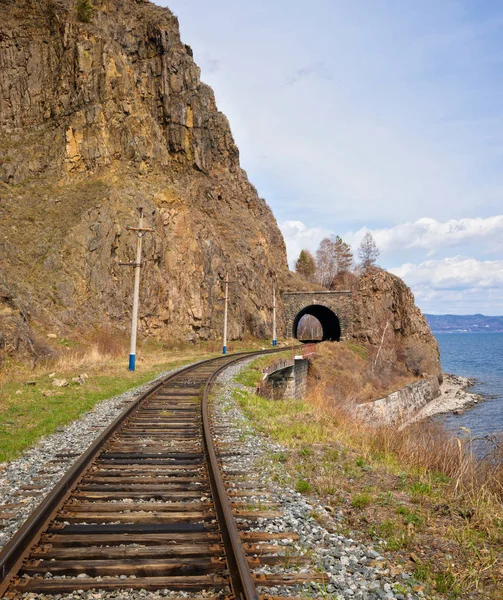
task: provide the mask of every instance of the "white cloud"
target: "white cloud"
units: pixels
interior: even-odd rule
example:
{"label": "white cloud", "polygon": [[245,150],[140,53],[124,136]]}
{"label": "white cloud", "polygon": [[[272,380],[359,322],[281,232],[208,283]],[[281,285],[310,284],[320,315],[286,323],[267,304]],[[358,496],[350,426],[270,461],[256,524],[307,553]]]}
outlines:
{"label": "white cloud", "polygon": [[338,233],[356,250],[368,226],[381,252],[380,263],[384,268],[394,265],[412,287],[421,308],[434,312],[483,312],[503,315],[503,284],[500,277],[501,260],[480,262],[503,249],[503,172],[500,167],[503,148],[503,119],[500,36],[503,12],[498,3],[486,3],[484,10],[473,11],[469,3],[432,0],[409,4],[398,0],[316,0],[306,13],[305,2],[286,0],[247,2],[243,0],[155,0],[172,8],[179,15],[183,39],[192,45],[196,61],[202,64],[202,78],[214,88],[219,108],[229,117],[244,167],[279,219],[291,265],[303,247],[314,252],[323,236]]}
{"label": "white cloud", "polygon": [[327,230],[320,227],[316,227],[308,228],[305,224],[300,221],[286,221],[279,224],[280,229],[283,235],[286,244],[289,263],[292,267],[299,254],[302,249],[308,249],[314,254],[321,240],[331,233]]}
{"label": "white cloud", "polygon": [[[493,253],[503,250],[503,214],[486,218],[473,218],[453,219],[445,221],[438,221],[432,218],[421,218],[414,222],[409,222],[388,228],[370,230],[382,254],[391,253],[405,249],[421,249],[426,251],[428,256],[435,255],[440,249],[475,244],[486,253]],[[369,229],[363,228],[354,233],[345,234],[349,241],[356,246],[364,235]]]}
{"label": "white cloud", "polygon": [[437,260],[430,260],[417,264],[407,263],[389,270],[400,277],[412,288],[418,304],[424,312],[443,313],[479,313],[499,315],[503,314],[503,260],[481,261],[469,257],[458,256]]}
{"label": "white cloud", "polygon": [[[425,251],[428,257],[439,253],[443,250],[451,250],[457,247],[465,253],[468,246],[473,246],[480,253],[490,254],[503,251],[503,214],[486,218],[476,218],[452,219],[444,222],[431,218],[421,218],[416,221],[400,224],[390,228],[372,229],[365,227],[355,232],[341,233],[344,240],[351,244],[355,253],[363,237],[367,231],[371,232],[381,253],[381,257],[387,257],[387,262],[393,261],[393,257],[399,255],[403,256],[405,250]],[[286,242],[290,262],[297,257],[302,248],[307,248],[314,253],[321,239],[336,232],[320,227],[308,227],[302,222],[298,220],[280,223],[280,227]]]}
{"label": "white cloud", "polygon": [[[468,314],[481,312],[485,314],[503,314],[503,260],[485,260],[464,256],[453,256],[432,260],[405,263],[388,269],[401,278],[411,287],[418,304],[424,312]],[[464,246],[471,242],[485,247],[487,251],[494,251],[501,246],[501,238],[503,231],[503,215],[484,219],[463,219],[444,222],[424,218],[412,223],[405,223],[392,228],[372,231],[379,248],[392,259],[402,255],[405,248],[416,248],[431,254],[445,248]],[[286,241],[289,261],[292,266],[301,249],[306,248],[315,253],[321,239],[334,232],[320,227],[307,227],[302,221],[285,221],[279,225]],[[342,237],[353,244],[355,252],[361,238],[368,229],[363,229],[355,233],[347,233]]]}
{"label": "white cloud", "polygon": [[503,260],[485,261],[479,261],[473,258],[457,256],[440,260],[426,261],[417,265],[407,263],[399,267],[388,269],[393,273],[401,277],[410,285],[414,287],[423,286],[437,290],[449,290],[471,288],[503,288]]}

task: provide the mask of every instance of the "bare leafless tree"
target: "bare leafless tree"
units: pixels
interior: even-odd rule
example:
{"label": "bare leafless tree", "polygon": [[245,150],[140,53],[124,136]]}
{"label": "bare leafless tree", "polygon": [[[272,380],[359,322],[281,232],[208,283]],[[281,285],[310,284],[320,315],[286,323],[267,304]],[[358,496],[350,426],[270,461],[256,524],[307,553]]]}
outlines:
{"label": "bare leafless tree", "polygon": [[360,259],[360,264],[362,269],[366,270],[375,265],[379,255],[379,251],[372,235],[370,232],[367,232],[363,238],[361,243],[358,249],[358,255]]}
{"label": "bare leafless tree", "polygon": [[330,289],[335,288],[338,280],[345,274],[350,272],[353,261],[353,257],[350,246],[339,236],[332,236],[324,238],[321,242],[316,253],[317,280],[320,284]]}
{"label": "bare leafless tree", "polygon": [[322,339],[323,335],[322,327],[320,321],[312,315],[306,314],[300,319],[297,330],[297,338],[307,340],[315,340]]}

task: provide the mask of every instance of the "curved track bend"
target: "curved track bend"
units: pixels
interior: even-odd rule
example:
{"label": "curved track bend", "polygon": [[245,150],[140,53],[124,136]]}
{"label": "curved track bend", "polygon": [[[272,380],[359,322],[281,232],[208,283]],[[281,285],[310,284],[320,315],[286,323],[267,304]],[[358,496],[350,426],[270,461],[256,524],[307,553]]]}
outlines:
{"label": "curved track bend", "polygon": [[236,354],[204,361],[185,368],[159,382],[137,400],[106,429],[77,461],[0,554],[0,597],[20,597],[26,592],[61,594],[77,590],[162,589],[220,594],[246,600],[259,599],[258,587],[301,583],[303,578],[290,575],[255,576],[252,569],[264,564],[281,564],[284,559],[271,542],[287,535],[246,530],[258,519],[278,516],[277,512],[249,506],[253,485],[238,488],[230,473],[223,478],[219,464],[219,449],[214,446],[208,398],[211,385],[220,372],[232,363],[257,355],[280,351],[276,350]]}

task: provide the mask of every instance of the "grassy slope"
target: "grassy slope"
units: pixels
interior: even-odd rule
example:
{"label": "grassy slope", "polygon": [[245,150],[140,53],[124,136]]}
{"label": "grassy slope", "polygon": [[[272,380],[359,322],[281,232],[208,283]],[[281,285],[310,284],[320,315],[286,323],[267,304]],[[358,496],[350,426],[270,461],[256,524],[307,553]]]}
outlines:
{"label": "grassy slope", "polygon": [[[416,461],[394,453],[392,444],[376,444],[371,431],[366,431],[339,413],[333,412],[313,398],[306,401],[270,401],[255,395],[251,389],[236,389],[235,396],[243,411],[259,431],[284,445],[288,451],[275,454],[273,458],[283,463],[293,477],[298,492],[317,494],[333,512],[344,506],[344,525],[350,535],[358,535],[381,544],[390,552],[394,560],[386,566],[393,570],[398,563],[426,584],[426,591],[430,597],[455,598],[501,598],[503,535],[503,506],[484,494],[477,495],[456,488],[456,481],[446,473],[418,465]],[[258,370],[253,364],[239,374],[239,383],[253,382]]]}
{"label": "grassy slope", "polygon": [[[157,365],[153,365],[146,370],[141,369],[133,373],[128,372],[123,365],[116,365],[116,369],[109,367],[109,373],[104,373],[92,367],[85,370],[89,378],[83,386],[71,382],[71,378],[80,373],[73,371],[61,371],[57,373],[57,378],[65,378],[70,381],[69,387],[57,388],[52,386],[52,380],[46,375],[30,379],[35,385],[28,385],[22,382],[11,382],[4,385],[0,394],[0,462],[12,459],[43,436],[50,434],[57,428],[74,420],[102,400],[114,396],[151,380],[164,370],[175,368],[191,361],[191,359],[178,360],[174,358]],[[54,391],[59,395],[47,397],[43,395],[46,391]],[[193,356],[194,361],[199,357]]]}
{"label": "grassy slope", "polygon": [[[136,371],[132,373],[127,370],[127,348],[121,340],[118,344],[112,339],[105,339],[98,345],[86,350],[72,350],[71,345],[66,339],[58,343],[69,349],[56,360],[32,369],[20,364],[9,364],[0,374],[0,462],[11,460],[42,437],[51,434],[58,428],[71,422],[102,400],[119,394],[153,379],[161,372],[179,367],[185,364],[219,355],[217,343],[166,349],[154,343],[142,344]],[[258,342],[238,344],[233,343],[229,351],[256,350],[261,346]],[[56,379],[66,379],[70,386],[58,388],[53,386],[49,375],[55,373]],[[71,381],[82,373],[88,374],[88,378],[83,386]]]}

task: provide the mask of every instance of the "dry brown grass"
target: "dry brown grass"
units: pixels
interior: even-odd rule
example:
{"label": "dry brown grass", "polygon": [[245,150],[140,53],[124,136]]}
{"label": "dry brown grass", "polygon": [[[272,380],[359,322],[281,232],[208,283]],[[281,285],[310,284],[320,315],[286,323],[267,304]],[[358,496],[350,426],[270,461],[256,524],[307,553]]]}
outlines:
{"label": "dry brown grass", "polygon": [[[34,363],[21,362],[10,359],[4,362],[0,370],[0,385],[39,377],[54,372],[60,375],[76,375],[83,371],[97,373],[119,374],[122,370],[127,370],[129,351],[129,332],[108,327],[104,327],[83,335],[76,335],[71,339],[60,337],[48,340],[41,338],[42,342],[50,349]],[[169,340],[139,339],[137,351],[137,370],[146,371],[158,366],[160,371],[167,365],[175,361],[204,358],[220,354],[222,349],[221,341],[217,340],[202,342],[196,344],[175,339]],[[258,340],[239,340],[230,342],[227,347],[229,353],[245,350],[259,349],[264,343]]]}
{"label": "dry brown grass", "polygon": [[314,385],[321,384],[327,396],[343,403],[359,403],[380,398],[417,379],[403,367],[403,363],[387,359],[388,348],[380,357],[376,368],[372,369],[375,352],[374,348],[350,342],[337,344],[326,343],[318,345],[317,352],[312,361],[310,375]]}
{"label": "dry brown grass", "polygon": [[[368,383],[363,376],[368,360],[357,347],[361,360],[354,361],[354,349],[337,351],[336,362],[344,372],[350,364],[358,364],[353,379],[347,374],[337,382],[335,368],[326,373],[326,380],[319,373],[311,380],[313,385],[306,401],[287,400],[271,401],[240,390],[234,392],[244,411],[258,429],[283,445],[285,449],[272,457],[285,465],[298,491],[302,493],[314,492],[331,511],[343,510],[344,520],[341,525],[350,537],[361,536],[383,546],[389,568],[396,569],[398,565],[415,575],[417,585],[425,590],[428,598],[449,598],[500,599],[503,586],[503,450],[496,439],[485,456],[477,458],[474,442],[468,433],[463,439],[452,438],[441,426],[426,422],[401,429],[387,426],[373,427],[353,417],[348,399],[383,390],[389,382],[388,378]],[[317,359],[328,360],[326,354]]]}
{"label": "dry brown grass", "polygon": [[89,335],[89,343],[93,352],[101,356],[112,357],[123,356],[128,353],[129,343],[129,336],[125,331],[114,329],[110,327],[104,327],[96,330]]}
{"label": "dry brown grass", "polygon": [[484,533],[487,538],[503,541],[503,445],[495,438],[482,456],[475,452],[474,441],[468,429],[464,438],[450,436],[441,424],[428,421],[416,423],[404,428],[386,425],[376,427],[355,418],[347,403],[333,397],[322,383],[311,390],[307,399],[319,419],[326,419],[328,414],[338,432],[337,440],[359,452],[366,460],[376,461],[394,474],[406,471],[414,473],[424,481],[425,485],[439,477],[449,483],[443,488],[445,502],[458,507],[462,514],[467,516],[471,526]]}
{"label": "dry brown grass", "polygon": [[[439,424],[431,422],[417,423],[401,429],[393,426],[374,427],[355,419],[347,405],[328,394],[323,385],[319,384],[309,393],[308,402],[320,422],[325,422],[328,416],[336,433],[318,441],[323,444],[340,444],[359,456],[360,461],[373,466],[373,473],[365,474],[366,484],[362,485],[358,473],[351,472],[350,484],[341,485],[341,471],[333,468],[320,469],[310,468],[307,479],[318,493],[344,495],[354,500],[353,523],[359,526],[371,524],[369,530],[373,536],[388,538],[390,548],[405,556],[412,550],[420,555],[420,577],[434,583],[445,576],[450,583],[444,590],[453,598],[462,597],[461,590],[469,590],[477,597],[497,598],[503,584],[503,447],[499,440],[494,439],[483,455],[475,452],[476,444],[468,430],[463,438],[453,437]],[[421,522],[419,529],[401,523],[395,514],[398,510],[408,518],[417,513]],[[408,485],[409,498],[403,498],[400,482],[403,477],[415,482]],[[377,499],[388,498],[390,506],[374,506]],[[383,522],[389,524],[390,533],[380,526]],[[364,498],[372,506],[360,505]],[[444,558],[453,555],[452,564]],[[397,539],[397,530],[403,538]]]}

